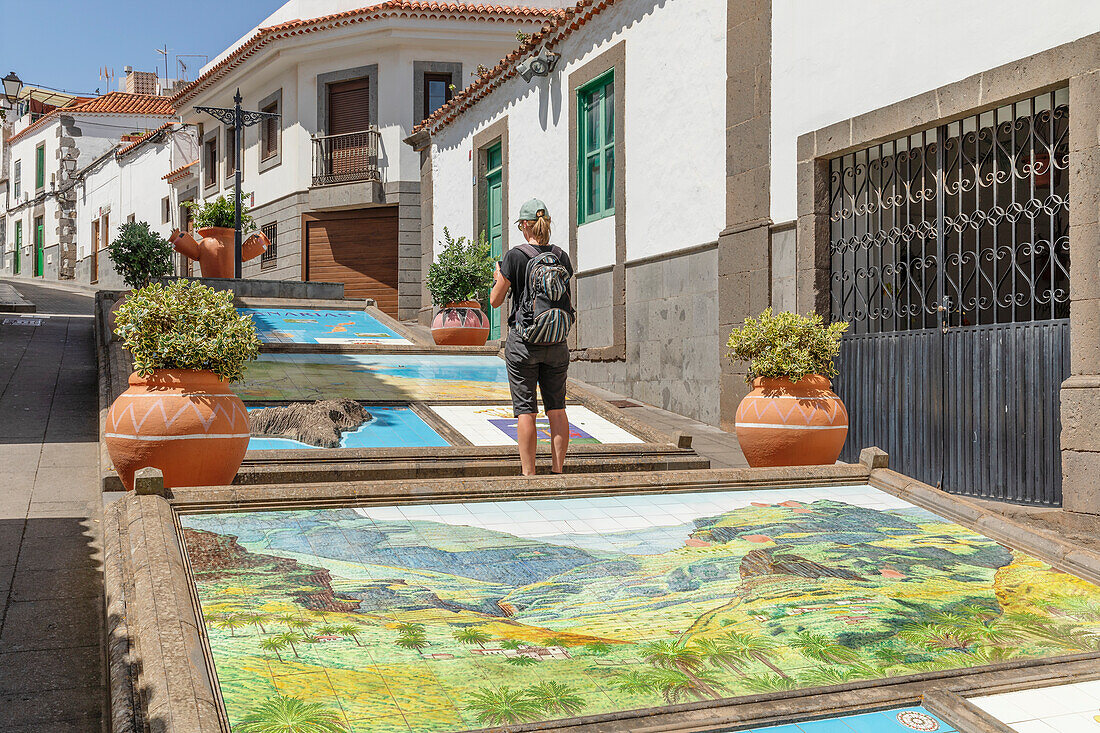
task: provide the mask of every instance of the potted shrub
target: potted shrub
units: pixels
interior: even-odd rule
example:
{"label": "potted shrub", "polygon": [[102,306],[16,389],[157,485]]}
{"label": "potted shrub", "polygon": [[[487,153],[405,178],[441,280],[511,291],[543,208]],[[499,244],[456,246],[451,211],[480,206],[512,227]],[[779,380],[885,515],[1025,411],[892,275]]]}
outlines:
{"label": "potted shrub", "polygon": [[736,434],[749,465],[754,467],[832,464],[836,462],[845,441],[848,427],[848,416],[842,401],[832,392],[830,379],[838,374],[833,361],[839,352],[840,339],[849,326],[845,321],[826,325],[820,315],[807,316],[786,312],[774,314],[769,307],[757,319],[749,318],[729,335],[728,356],[735,361],[749,362],[747,378],[753,389],[739,404],[736,416]]}
{"label": "potted shrub", "polygon": [[117,238],[108,245],[107,252],[115,268],[129,287],[137,288],[148,284],[151,279],[172,275],[172,246],[159,234],[151,230],[147,221],[125,223],[120,227]]}
{"label": "potted shrub", "polygon": [[241,380],[245,364],[257,357],[260,344],[251,318],[237,314],[231,291],[217,291],[193,281],[177,280],[166,286],[154,283],[131,293],[114,310],[114,329],[133,359],[134,372],[129,376],[129,388],[113,402],[108,412],[105,431],[107,447],[115,468],[127,489],[132,491],[135,471],[149,466],[161,469],[165,487],[230,484],[246,452],[249,439],[249,419],[243,403],[230,389],[228,383]]}
{"label": "potted shrub", "polygon": [[[209,278],[233,278],[235,269],[234,243],[235,233],[235,211],[233,203],[223,195],[214,200],[200,204],[193,201],[182,204],[192,212],[195,228],[201,240],[196,240],[189,233],[174,229],[168,240],[178,252],[199,263],[202,276]],[[270,246],[270,240],[261,232],[256,232],[242,242],[242,262],[258,257]],[[246,207],[242,205],[241,220],[242,236],[255,229],[255,224]]]}
{"label": "potted shrub", "polygon": [[489,245],[484,236],[474,240],[468,240],[464,237],[453,239],[445,226],[443,246],[436,259],[429,267],[426,284],[435,306],[439,308],[432,321],[431,328],[434,341],[438,345],[482,346],[487,342],[490,326],[489,321],[476,299],[493,284],[494,261],[491,256]]}

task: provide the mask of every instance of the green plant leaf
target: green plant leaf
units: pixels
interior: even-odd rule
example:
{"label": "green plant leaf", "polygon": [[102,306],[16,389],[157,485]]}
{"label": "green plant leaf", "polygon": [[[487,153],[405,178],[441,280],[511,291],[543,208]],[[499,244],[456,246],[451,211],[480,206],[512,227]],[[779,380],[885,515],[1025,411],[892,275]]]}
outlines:
{"label": "green plant leaf", "polygon": [[846,322],[837,322],[825,325],[822,317],[816,314],[808,316],[787,312],[774,314],[769,307],[756,318],[747,318],[741,327],[732,331],[727,342],[729,350],[727,355],[731,360],[750,362],[746,379],[750,384],[754,378],[788,378],[795,383],[810,375],[816,374],[829,378],[835,377],[837,373],[834,361],[839,352],[841,338],[850,325]]}
{"label": "green plant leaf", "polygon": [[451,303],[481,298],[493,283],[495,263],[490,254],[490,246],[484,233],[474,240],[469,240],[465,237],[453,238],[445,226],[443,246],[428,271],[426,284],[435,306],[444,306]]}

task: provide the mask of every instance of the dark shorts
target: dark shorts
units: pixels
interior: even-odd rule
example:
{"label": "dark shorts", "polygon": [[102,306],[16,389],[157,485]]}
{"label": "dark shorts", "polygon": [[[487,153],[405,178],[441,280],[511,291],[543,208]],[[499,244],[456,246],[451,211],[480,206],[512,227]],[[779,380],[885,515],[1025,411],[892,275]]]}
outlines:
{"label": "dark shorts", "polygon": [[515,416],[538,412],[536,397],[536,385],[541,393],[544,410],[564,409],[566,405],[566,386],[569,361],[569,352],[567,343],[544,346],[528,345],[513,332],[506,341],[505,358]]}

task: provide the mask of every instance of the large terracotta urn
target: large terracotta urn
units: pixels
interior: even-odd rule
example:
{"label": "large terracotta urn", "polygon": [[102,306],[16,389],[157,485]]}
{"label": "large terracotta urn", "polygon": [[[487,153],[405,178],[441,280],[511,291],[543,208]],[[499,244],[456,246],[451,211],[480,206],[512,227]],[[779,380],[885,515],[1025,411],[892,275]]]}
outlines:
{"label": "large terracotta urn", "polygon": [[[206,227],[195,231],[201,239],[197,240],[187,232],[173,231],[168,240],[175,250],[192,260],[198,260],[202,277],[211,278],[233,278],[235,273],[234,250],[235,229],[226,227]],[[270,240],[261,232],[256,232],[242,242],[242,262],[258,257],[270,246]]]}
{"label": "large terracotta urn", "polygon": [[107,447],[115,469],[127,490],[133,490],[135,472],[145,466],[160,469],[165,487],[226,485],[232,482],[247,450],[250,434],[248,414],[244,404],[216,374],[207,370],[158,369],[146,378],[134,373],[129,378],[129,388],[114,401],[107,414],[105,436]]}
{"label": "large terracotta urn", "polygon": [[436,313],[432,321],[431,330],[434,342],[438,345],[457,346],[483,346],[487,342],[490,329],[489,320],[477,301],[472,300],[447,304]]}
{"label": "large terracotta urn", "polygon": [[831,382],[821,375],[810,375],[796,382],[783,378],[758,378],[753,381],[753,390],[741,401],[736,414],[736,432],[741,449],[751,467],[826,465],[835,463],[843,447],[848,429],[848,414],[841,400],[831,389]]}

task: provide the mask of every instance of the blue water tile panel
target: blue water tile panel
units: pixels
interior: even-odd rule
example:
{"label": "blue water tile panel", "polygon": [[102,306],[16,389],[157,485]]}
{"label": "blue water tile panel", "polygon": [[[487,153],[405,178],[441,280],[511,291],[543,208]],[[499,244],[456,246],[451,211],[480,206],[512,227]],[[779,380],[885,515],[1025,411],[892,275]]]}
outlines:
{"label": "blue water tile panel", "polygon": [[[372,406],[367,408],[373,418],[356,430],[343,433],[340,448],[420,447],[446,446],[451,445],[412,410],[404,406]],[[249,442],[248,450],[295,449],[319,449],[318,447],[287,438],[252,437]]]}
{"label": "blue water tile panel", "polygon": [[917,731],[924,733],[957,733],[956,729],[920,706],[916,706],[883,711],[759,728],[743,731],[741,733],[910,733]]}
{"label": "blue water tile panel", "polygon": [[410,344],[411,342],[364,311],[342,310],[251,308],[239,308],[238,312],[252,317],[260,339],[264,343],[355,344]]}

